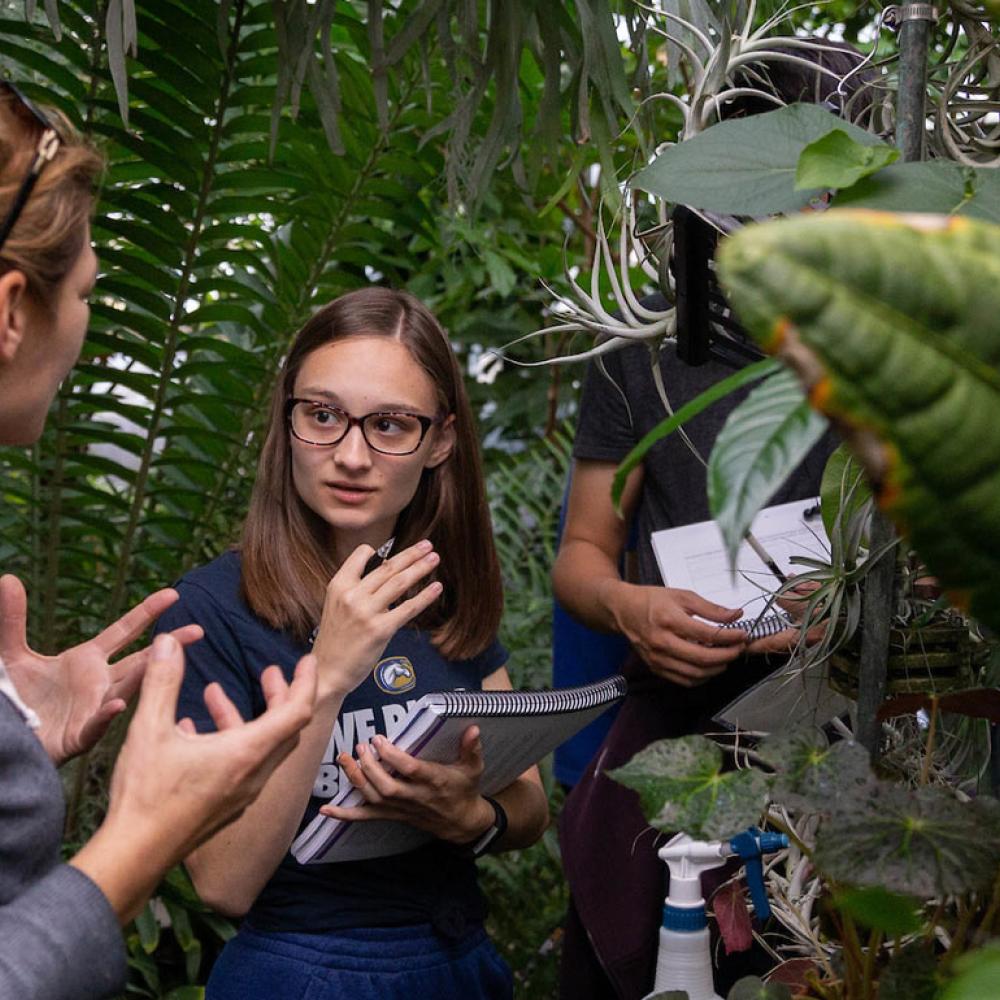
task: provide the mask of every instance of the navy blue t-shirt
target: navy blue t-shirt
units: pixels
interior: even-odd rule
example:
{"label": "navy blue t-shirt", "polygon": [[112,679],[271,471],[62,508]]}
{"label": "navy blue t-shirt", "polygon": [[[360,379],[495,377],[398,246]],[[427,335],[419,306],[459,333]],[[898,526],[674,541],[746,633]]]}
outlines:
{"label": "navy blue t-shirt", "polygon": [[[331,864],[301,865],[288,853],[245,918],[253,927],[269,931],[320,932],[339,929],[431,923],[447,936],[458,936],[485,917],[485,905],[477,884],[474,862],[448,843],[433,841],[417,849],[395,856]],[[185,677],[178,705],[178,718],[190,716],[199,732],[215,729],[202,697],[205,685],[217,680],[246,719],[257,716],[266,709],[258,678],[267,665],[278,664],[290,681],[296,663],[310,648],[286,632],[269,627],[252,612],[240,595],[240,556],[232,550],[181,578],[176,586],[181,599],[160,618],[156,631],[171,630],[190,622],[202,625],[206,637],[187,648]],[[475,658],[455,662],[442,657],[422,631],[406,627],[395,634],[367,679],[346,698],[323,757],[300,830],[336,792],[343,777],[335,759],[343,750],[354,755],[356,744],[379,734],[391,736],[401,727],[412,704],[427,692],[460,688],[481,689],[482,679],[506,664],[507,652],[497,640]]]}

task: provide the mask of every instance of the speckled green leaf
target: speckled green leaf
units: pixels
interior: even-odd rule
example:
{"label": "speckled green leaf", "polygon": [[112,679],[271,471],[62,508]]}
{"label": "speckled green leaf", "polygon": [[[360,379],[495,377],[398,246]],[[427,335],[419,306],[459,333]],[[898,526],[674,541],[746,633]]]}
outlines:
{"label": "speckled green leaf", "polygon": [[983,798],[961,803],[946,789],[934,786],[911,789],[883,782],[872,788],[864,806],[835,812],[818,831],[813,860],[819,870],[829,878],[849,884],[865,886],[881,885],[889,891],[927,899],[943,894],[959,894],[991,887],[1000,863],[1000,802]]}
{"label": "speckled green leaf", "polygon": [[727,838],[758,822],[767,800],[767,777],[757,770],[743,770],[724,773],[722,753],[714,743],[702,736],[694,735],[671,740],[653,742],[623,766],[609,772],[611,778],[638,792],[644,814],[652,826],[663,831],[683,831],[696,838]]}
{"label": "speckled green leaf", "polygon": [[841,741],[830,746],[820,730],[802,729],[766,741],[760,749],[761,757],[775,769],[771,793],[774,801],[794,809],[809,812],[829,812],[842,807],[851,808],[865,792],[874,779],[869,764],[869,753],[855,742]]}
{"label": "speckled green leaf", "polygon": [[820,216],[796,218],[746,229],[725,242],[720,256],[722,282],[742,321],[762,344],[797,370],[814,405],[836,420],[876,484],[879,501],[960,604],[987,623],[1000,628],[1000,408],[1000,227],[965,219],[896,216],[854,211],[833,211]]}

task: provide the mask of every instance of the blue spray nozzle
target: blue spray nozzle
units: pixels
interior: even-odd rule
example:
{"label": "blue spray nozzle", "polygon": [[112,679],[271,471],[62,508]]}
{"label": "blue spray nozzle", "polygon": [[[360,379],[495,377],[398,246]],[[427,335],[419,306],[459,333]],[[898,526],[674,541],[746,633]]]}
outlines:
{"label": "blue spray nozzle", "polygon": [[788,846],[789,842],[787,835],[770,832],[762,832],[754,826],[729,840],[730,849],[744,861],[747,881],[756,914],[761,921],[769,919],[771,912],[763,880],[762,855],[772,853]]}

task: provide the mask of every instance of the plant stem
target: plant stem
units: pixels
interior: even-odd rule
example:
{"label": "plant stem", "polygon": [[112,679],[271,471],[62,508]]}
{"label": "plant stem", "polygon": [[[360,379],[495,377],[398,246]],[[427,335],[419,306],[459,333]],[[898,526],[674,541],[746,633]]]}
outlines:
{"label": "plant stem", "polygon": [[820,982],[818,977],[811,974],[807,974],[806,982],[811,992],[815,994],[821,1000],[837,1000],[842,995],[842,991],[838,991],[839,980],[832,980],[825,983]]}
{"label": "plant stem", "polygon": [[834,918],[834,922],[839,925],[840,936],[843,943],[845,992],[846,998],[857,997],[861,999],[855,988],[860,987],[859,978],[859,973],[864,968],[865,961],[856,925],[850,916],[845,914]]}
{"label": "plant stem", "polygon": [[995,879],[991,900],[985,914],[978,927],[978,936],[983,937],[990,937],[994,936],[992,932],[992,925],[1000,908],[1000,872]]}
{"label": "plant stem", "polygon": [[940,960],[941,966],[946,966],[958,955],[964,951],[969,929],[975,912],[974,907],[968,905],[967,901],[959,901],[959,918],[949,946],[947,950]]}
{"label": "plant stem", "polygon": [[865,956],[862,990],[862,996],[867,1000],[872,994],[873,981],[876,959],[882,943],[882,932],[878,930],[872,930],[869,937],[867,954]]}

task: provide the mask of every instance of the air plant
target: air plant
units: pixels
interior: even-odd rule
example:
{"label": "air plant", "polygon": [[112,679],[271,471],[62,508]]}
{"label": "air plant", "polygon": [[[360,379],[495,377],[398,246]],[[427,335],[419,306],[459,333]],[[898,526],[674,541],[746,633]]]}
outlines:
{"label": "air plant", "polygon": [[[640,225],[640,200],[647,197],[625,183],[619,205],[606,226],[604,205],[599,208],[588,288],[577,279],[577,270],[567,258],[564,269],[566,292],[545,286],[553,299],[548,311],[555,322],[503,346],[504,359],[523,365],[565,365],[600,358],[637,341],[649,344],[651,371],[662,403],[668,415],[674,413],[659,370],[659,351],[677,338],[676,289],[669,265],[673,243],[672,225],[665,202],[653,199],[654,225]],[[661,36],[677,59],[671,75],[688,83],[683,96],[668,90],[647,97],[643,105],[665,101],[681,112],[682,123],[676,142],[687,140],[716,121],[728,104],[737,99],[753,98],[784,106],[767,75],[767,64],[786,63],[799,65],[844,84],[837,74],[802,55],[835,51],[824,39],[768,36],[798,8],[785,8],[754,29],[757,3],[749,3],[735,31],[725,19],[716,18],[708,4],[696,4],[698,16],[688,19],[670,10],[638,5],[651,17],[650,29]],[[509,353],[525,339],[552,334],[585,334],[595,339],[589,348],[537,362],[519,362]],[[655,287],[667,301],[664,308],[650,307],[648,293]],[[705,212],[706,221],[726,233],[727,223]],[[849,116],[858,91],[846,99],[845,115]],[[633,283],[637,269],[643,283],[638,289]],[[637,128],[641,116],[637,112],[629,126]],[[674,143],[659,143],[657,152]]]}

